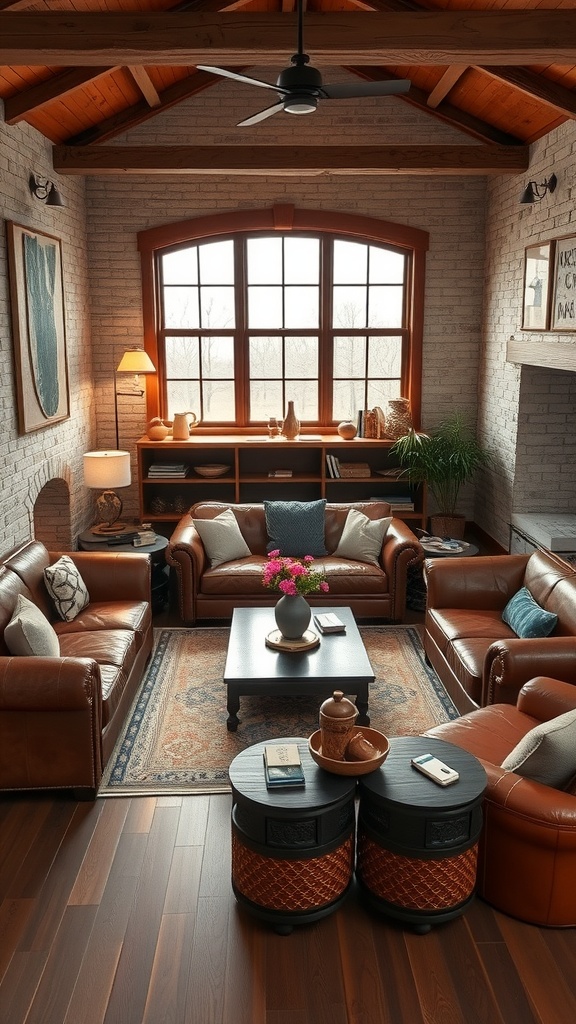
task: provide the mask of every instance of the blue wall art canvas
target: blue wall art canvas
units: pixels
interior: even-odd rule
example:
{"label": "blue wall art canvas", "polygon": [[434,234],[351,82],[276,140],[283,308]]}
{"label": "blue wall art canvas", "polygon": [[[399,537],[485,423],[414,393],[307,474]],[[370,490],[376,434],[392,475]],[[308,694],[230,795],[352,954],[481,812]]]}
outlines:
{"label": "blue wall art canvas", "polygon": [[69,417],[69,403],[61,243],[58,238],[8,222],[8,244],[19,431],[22,435]]}

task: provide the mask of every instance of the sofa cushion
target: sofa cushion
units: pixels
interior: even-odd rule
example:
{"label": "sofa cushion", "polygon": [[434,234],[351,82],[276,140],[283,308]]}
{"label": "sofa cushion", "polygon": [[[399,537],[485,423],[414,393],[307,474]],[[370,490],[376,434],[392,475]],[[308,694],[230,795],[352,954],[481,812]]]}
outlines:
{"label": "sofa cushion", "polygon": [[576,770],[576,708],[547,722],[541,723],[527,733],[502,762],[502,768],[552,787],[561,788],[570,783]]}
{"label": "sofa cushion", "polygon": [[351,509],[348,513],[340,541],[333,556],[378,564],[383,542],[393,517],[374,520],[370,519],[357,509]]}
{"label": "sofa cushion", "polygon": [[88,605],[90,600],[87,588],[78,570],[70,556],[63,555],[58,561],[45,568],[44,576],[47,589],[53,600],[55,608],[61,619],[68,621],[73,621],[82,609]]}
{"label": "sofa cushion", "polygon": [[326,499],[305,502],[293,501],[264,501],[264,505],[268,538],[267,551],[279,550],[283,556],[302,557],[309,555],[316,557],[326,554],[324,532]]}
{"label": "sofa cushion", "polygon": [[16,604],[12,617],[5,628],[4,636],[7,647],[11,654],[19,656],[59,657],[60,653],[60,646],[57,634],[49,621],[37,607],[23,595],[19,595]]}
{"label": "sofa cushion", "polygon": [[557,615],[544,609],[536,602],[527,588],[523,587],[509,600],[502,613],[502,618],[510,627],[519,638],[538,638],[550,636],[556,625],[558,620]]}
{"label": "sofa cushion", "polygon": [[250,556],[251,552],[243,537],[232,509],[227,509],[212,519],[193,519],[192,521],[201,538],[212,568],[223,563]]}

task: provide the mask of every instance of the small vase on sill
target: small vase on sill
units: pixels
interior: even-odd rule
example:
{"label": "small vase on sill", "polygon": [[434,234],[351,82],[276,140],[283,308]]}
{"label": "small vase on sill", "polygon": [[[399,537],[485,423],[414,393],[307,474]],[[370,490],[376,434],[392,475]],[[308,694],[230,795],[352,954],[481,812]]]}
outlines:
{"label": "small vase on sill", "polygon": [[276,624],[284,639],[293,640],[300,639],[308,628],[311,617],[311,608],[303,595],[298,594],[294,595],[283,595],[277,603],[274,609]]}
{"label": "small vase on sill", "polygon": [[289,440],[294,440],[298,438],[300,431],[300,423],[295,414],[294,407],[294,401],[288,401],[288,410],[283,423],[282,432],[284,437]]}

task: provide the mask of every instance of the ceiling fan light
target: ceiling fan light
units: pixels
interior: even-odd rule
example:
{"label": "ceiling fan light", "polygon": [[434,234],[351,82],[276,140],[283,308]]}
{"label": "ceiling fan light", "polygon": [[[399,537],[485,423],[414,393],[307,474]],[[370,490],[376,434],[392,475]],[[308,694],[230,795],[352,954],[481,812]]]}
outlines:
{"label": "ceiling fan light", "polygon": [[284,103],[284,111],[293,114],[308,114],[314,112],[317,106],[317,100],[315,97],[301,96],[293,96]]}

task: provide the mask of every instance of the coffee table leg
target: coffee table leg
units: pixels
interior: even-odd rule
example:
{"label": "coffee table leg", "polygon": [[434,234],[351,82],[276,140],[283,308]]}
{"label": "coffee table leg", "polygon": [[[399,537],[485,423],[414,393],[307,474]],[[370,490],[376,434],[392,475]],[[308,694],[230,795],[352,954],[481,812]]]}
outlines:
{"label": "coffee table leg", "polygon": [[359,713],[357,720],[357,724],[361,726],[370,726],[370,718],[368,714],[368,701],[361,700],[360,696],[357,696],[355,703]]}
{"label": "coffee table leg", "polygon": [[228,684],[228,693],[227,708],[228,712],[227,727],[228,731],[236,732],[239,723],[238,714],[240,704],[240,700],[238,692]]}

